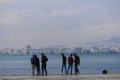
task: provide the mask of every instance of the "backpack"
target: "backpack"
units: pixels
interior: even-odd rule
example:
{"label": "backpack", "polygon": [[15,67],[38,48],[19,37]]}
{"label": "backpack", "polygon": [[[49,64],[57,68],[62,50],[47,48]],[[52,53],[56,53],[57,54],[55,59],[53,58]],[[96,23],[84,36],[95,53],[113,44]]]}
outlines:
{"label": "backpack", "polygon": [[45,55],[45,61],[48,61],[48,59]]}

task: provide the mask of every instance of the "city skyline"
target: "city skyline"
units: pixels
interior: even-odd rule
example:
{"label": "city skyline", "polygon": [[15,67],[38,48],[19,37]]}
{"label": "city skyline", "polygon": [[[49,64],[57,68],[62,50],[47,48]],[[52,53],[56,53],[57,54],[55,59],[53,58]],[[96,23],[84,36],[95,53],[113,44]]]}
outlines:
{"label": "city skyline", "polygon": [[74,0],[76,1],[70,0],[34,0],[36,1],[30,0],[0,0],[0,39],[1,37],[0,44],[0,48],[20,48],[24,46],[25,45],[30,44],[34,47],[44,47],[52,45],[58,45],[77,44],[87,42],[89,42],[109,40],[116,37],[119,38],[120,36],[120,9],[119,11],[120,5],[120,0]]}

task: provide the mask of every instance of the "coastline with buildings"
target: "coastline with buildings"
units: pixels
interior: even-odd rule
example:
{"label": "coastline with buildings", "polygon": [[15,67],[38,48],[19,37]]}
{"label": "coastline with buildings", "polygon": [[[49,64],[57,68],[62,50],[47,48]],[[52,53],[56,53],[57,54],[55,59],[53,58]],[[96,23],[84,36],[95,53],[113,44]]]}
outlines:
{"label": "coastline with buildings", "polygon": [[102,46],[98,47],[93,47],[85,48],[78,46],[77,47],[75,46],[73,47],[64,45],[60,46],[54,46],[48,47],[44,48],[46,47],[42,48],[34,48],[30,45],[28,45],[21,49],[14,49],[6,48],[0,49],[0,55],[11,54],[19,54],[17,55],[21,54],[25,55],[26,54],[38,54],[42,53],[51,54],[59,54],[63,53],[67,54],[74,53],[74,52],[80,54],[100,54],[105,53],[103,54],[110,53],[120,53],[120,44],[116,45],[118,46],[108,47],[104,46],[100,47]]}

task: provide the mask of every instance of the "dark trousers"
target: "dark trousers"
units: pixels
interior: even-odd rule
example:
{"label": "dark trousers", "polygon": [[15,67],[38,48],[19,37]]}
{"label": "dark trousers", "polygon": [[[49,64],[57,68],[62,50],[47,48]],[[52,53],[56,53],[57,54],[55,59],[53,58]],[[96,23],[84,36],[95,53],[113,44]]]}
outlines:
{"label": "dark trousers", "polygon": [[72,72],[73,64],[68,64],[68,68],[67,73],[68,74],[70,68],[70,74],[72,74]]}
{"label": "dark trousers", "polygon": [[47,74],[47,69],[46,68],[47,64],[42,64],[42,75],[44,75],[44,70],[45,72],[46,76]]}
{"label": "dark trousers", "polygon": [[75,63],[75,74],[79,74],[78,64]]}
{"label": "dark trousers", "polygon": [[38,75],[40,75],[40,66],[36,66],[37,74]]}

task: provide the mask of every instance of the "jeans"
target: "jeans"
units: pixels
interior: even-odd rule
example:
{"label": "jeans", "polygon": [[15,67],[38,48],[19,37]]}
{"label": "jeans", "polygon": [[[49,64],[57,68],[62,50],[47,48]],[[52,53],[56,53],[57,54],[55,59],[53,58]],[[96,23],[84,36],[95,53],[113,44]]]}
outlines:
{"label": "jeans", "polygon": [[37,71],[37,75],[40,75],[40,66],[36,66]]}
{"label": "jeans", "polygon": [[66,74],[66,64],[62,64],[61,71],[63,75],[63,68],[65,71],[64,73]]}
{"label": "jeans", "polygon": [[79,74],[78,64],[75,63],[75,74]]}
{"label": "jeans", "polygon": [[71,75],[72,73],[73,64],[68,64],[68,68],[67,73],[68,75],[69,69],[71,69],[70,72]]}

